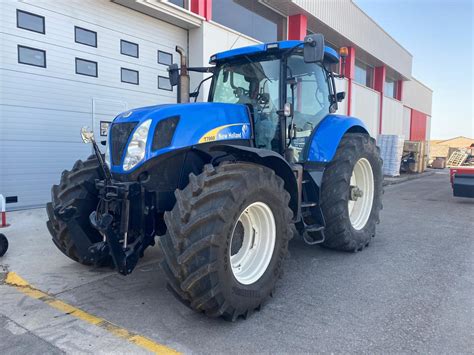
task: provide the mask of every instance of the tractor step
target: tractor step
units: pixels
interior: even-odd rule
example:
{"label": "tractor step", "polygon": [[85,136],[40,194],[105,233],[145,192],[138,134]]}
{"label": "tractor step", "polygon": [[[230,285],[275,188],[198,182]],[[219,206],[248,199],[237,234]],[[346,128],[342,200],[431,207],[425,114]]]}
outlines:
{"label": "tractor step", "polygon": [[317,203],[315,202],[304,202],[301,204],[301,208],[307,208],[316,207],[317,205]]}
{"label": "tractor step", "polygon": [[305,242],[309,245],[312,245],[319,244],[325,241],[325,232],[324,234],[325,227],[321,225],[317,224],[312,224],[314,225],[307,225],[303,234],[303,238]]}

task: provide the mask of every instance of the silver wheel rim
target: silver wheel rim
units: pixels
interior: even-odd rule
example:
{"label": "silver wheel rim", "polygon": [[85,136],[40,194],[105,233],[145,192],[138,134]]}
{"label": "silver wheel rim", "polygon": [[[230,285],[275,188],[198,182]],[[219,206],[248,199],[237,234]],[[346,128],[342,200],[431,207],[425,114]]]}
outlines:
{"label": "silver wheel rim", "polygon": [[[262,202],[255,202],[246,207],[242,213],[234,226],[230,242],[229,255],[232,271],[234,276],[238,282],[245,285],[249,285],[258,281],[266,271],[272,258],[275,246],[276,236],[276,228],[274,216],[269,206]],[[241,245],[234,248],[234,243]]]}
{"label": "silver wheel rim", "polygon": [[353,169],[350,182],[350,194],[348,204],[348,210],[351,224],[354,229],[359,230],[365,227],[366,224],[369,219],[372,209],[374,193],[374,180],[372,168],[370,162],[365,158],[361,158],[356,163]]}

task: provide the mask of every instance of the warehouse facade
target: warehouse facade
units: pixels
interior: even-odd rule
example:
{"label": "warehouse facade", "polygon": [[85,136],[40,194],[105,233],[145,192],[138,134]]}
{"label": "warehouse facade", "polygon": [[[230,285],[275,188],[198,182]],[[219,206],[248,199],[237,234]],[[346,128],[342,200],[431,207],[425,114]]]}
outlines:
{"label": "warehouse facade", "polygon": [[[405,139],[429,140],[432,91],[411,76],[412,56],[350,0],[329,1],[295,0],[110,0],[56,1],[8,0],[0,2],[2,51],[0,65],[0,193],[8,198],[10,209],[38,206],[48,201],[52,184],[58,181],[61,171],[69,167],[77,159],[91,154],[90,146],[82,144],[78,132],[83,125],[93,127],[98,140],[104,140],[108,123],[119,113],[134,107],[176,102],[177,91],[169,85],[167,66],[179,60],[175,51],[177,45],[187,49],[190,66],[205,66],[213,53],[252,44],[288,39],[301,39],[308,33],[323,33],[328,44],[336,49],[342,46],[350,47],[344,70],[346,77],[337,81],[338,90],[347,92],[338,112],[362,118],[373,137],[380,133],[405,135]],[[191,88],[196,87],[206,74],[194,73],[191,78]],[[200,99],[207,97],[203,89]],[[341,71],[340,66],[335,66],[334,71]]]}

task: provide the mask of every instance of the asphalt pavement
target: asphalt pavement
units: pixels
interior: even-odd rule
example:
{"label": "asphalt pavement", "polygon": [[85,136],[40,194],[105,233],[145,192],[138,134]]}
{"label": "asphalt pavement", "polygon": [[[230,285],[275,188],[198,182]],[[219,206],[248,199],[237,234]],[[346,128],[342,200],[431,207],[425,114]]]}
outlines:
{"label": "asphalt pavement", "polygon": [[[247,319],[231,323],[218,319],[209,319],[190,310],[179,302],[167,291],[164,275],[159,266],[160,251],[156,248],[147,251],[146,255],[132,275],[124,277],[106,269],[90,269],[70,261],[55,248],[45,227],[46,215],[44,209],[13,212],[8,215],[11,227],[0,231],[9,237],[10,249],[0,261],[4,279],[8,272],[14,272],[35,287],[53,298],[164,346],[184,353],[414,353],[474,353],[474,199],[453,198],[447,172],[441,171],[430,176],[385,187],[384,206],[376,237],[368,248],[358,253],[343,253],[307,246],[299,239],[292,240],[290,248],[291,254],[274,296],[263,309]],[[0,354],[89,353],[133,353],[146,352],[144,348],[115,332],[74,316],[41,297],[33,298],[4,281],[0,285]]]}

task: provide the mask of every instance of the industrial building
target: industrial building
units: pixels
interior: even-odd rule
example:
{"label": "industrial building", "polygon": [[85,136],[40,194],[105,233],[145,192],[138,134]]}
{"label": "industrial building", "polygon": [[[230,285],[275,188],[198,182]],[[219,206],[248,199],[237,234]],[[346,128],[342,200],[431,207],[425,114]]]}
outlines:
{"label": "industrial building", "polygon": [[[346,98],[339,107],[339,113],[355,116],[363,120],[374,137],[381,133],[403,135],[410,140],[429,140],[432,91],[412,76],[412,55],[350,0],[319,1],[315,0],[79,0],[65,1],[5,0],[0,3],[1,20],[0,103],[0,193],[7,197],[10,210],[44,205],[50,198],[50,188],[63,169],[69,169],[75,160],[91,154],[90,147],[81,142],[79,131],[82,126],[92,126],[98,138],[106,133],[107,124],[119,113],[135,107],[176,102],[177,90],[169,85],[167,66],[180,60],[174,48],[178,45],[188,50],[190,66],[206,66],[213,53],[262,42],[270,42],[287,39],[302,39],[308,33],[323,33],[328,45],[336,49],[345,45],[350,50],[344,68],[345,78],[337,81],[338,91],[346,91]],[[206,74],[192,74],[191,87],[196,87]],[[203,89],[199,99],[207,97]],[[341,66],[335,66],[334,71],[341,71]]]}

